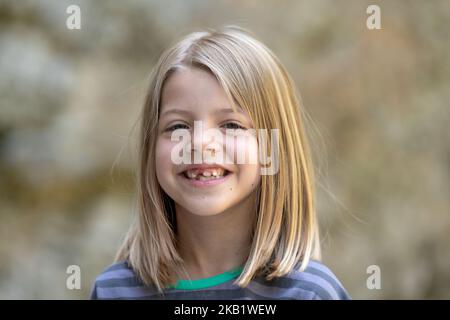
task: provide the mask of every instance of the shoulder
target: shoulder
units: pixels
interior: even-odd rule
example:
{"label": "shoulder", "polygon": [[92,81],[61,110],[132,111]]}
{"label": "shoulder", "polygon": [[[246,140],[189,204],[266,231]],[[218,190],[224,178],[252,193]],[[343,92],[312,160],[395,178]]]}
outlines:
{"label": "shoulder", "polygon": [[113,264],[104,269],[96,278],[91,290],[90,299],[117,299],[138,298],[142,296],[146,296],[150,294],[149,290],[150,288],[144,286],[144,285],[138,278],[129,264],[125,261],[121,261]]}
{"label": "shoulder", "polygon": [[270,281],[266,281],[259,278],[259,286],[258,288],[263,296],[268,296],[268,294],[275,294],[281,298],[285,299],[330,300],[349,300],[351,297],[332,271],[324,264],[315,260],[311,260],[304,271],[300,271],[296,269],[281,277],[277,277]]}
{"label": "shoulder", "polygon": [[286,276],[289,279],[298,285],[304,288],[312,293],[312,299],[317,299],[321,300],[325,299],[330,300],[346,300],[351,299],[350,296],[342,284],[335,275],[327,266],[320,262],[312,259],[308,264],[307,268],[303,271],[294,270]]}

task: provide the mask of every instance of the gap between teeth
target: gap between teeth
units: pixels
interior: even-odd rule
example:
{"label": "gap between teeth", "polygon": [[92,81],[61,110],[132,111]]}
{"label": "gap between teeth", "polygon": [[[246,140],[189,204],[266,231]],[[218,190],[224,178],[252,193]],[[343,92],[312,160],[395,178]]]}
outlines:
{"label": "gap between teeth", "polygon": [[221,172],[219,172],[214,170],[212,171],[206,171],[199,173],[190,172],[186,172],[187,177],[191,179],[200,179],[205,180],[204,178],[212,179],[217,178],[215,179],[223,177],[225,175],[225,171]]}

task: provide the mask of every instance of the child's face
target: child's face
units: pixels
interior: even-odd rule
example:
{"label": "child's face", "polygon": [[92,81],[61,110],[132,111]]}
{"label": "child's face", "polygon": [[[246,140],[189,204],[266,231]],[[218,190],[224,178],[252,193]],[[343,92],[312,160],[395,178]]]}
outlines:
{"label": "child's face", "polygon": [[[187,68],[175,72],[167,80],[163,88],[161,100],[161,107],[155,155],[157,179],[162,188],[175,202],[179,206],[194,214],[201,215],[214,215],[236,206],[253,195],[260,181],[260,168],[259,161],[247,161],[243,164],[235,158],[237,154],[258,155],[258,146],[256,137],[251,135],[244,139],[236,139],[224,130],[241,128],[248,129],[253,128],[251,120],[243,110],[233,112],[226,95],[216,78],[209,72],[196,68]],[[180,144],[180,140],[172,141],[171,136],[175,129],[186,129],[190,134],[193,143],[189,147],[191,164],[177,164],[173,160],[172,150]],[[222,143],[207,135],[198,135],[197,130],[194,138],[194,121],[201,121],[203,133],[209,129],[215,129],[222,137]],[[194,164],[194,154],[202,160],[202,164]],[[205,158],[214,159],[213,163],[205,163]],[[222,152],[221,158],[216,156]]]}

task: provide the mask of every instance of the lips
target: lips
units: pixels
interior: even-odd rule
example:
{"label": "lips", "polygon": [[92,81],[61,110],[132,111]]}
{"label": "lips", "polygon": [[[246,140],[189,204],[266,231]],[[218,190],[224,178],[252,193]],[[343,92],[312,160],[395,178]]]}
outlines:
{"label": "lips", "polygon": [[200,166],[190,166],[180,173],[186,178],[193,180],[205,180],[218,179],[228,175],[230,171],[220,166],[215,165],[207,166],[204,165]]}

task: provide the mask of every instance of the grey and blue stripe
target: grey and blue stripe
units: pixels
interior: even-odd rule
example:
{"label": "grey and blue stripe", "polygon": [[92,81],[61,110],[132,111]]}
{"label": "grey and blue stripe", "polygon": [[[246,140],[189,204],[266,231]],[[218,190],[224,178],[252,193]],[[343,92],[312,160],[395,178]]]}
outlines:
{"label": "grey and blue stripe", "polygon": [[302,272],[295,270],[284,276],[268,281],[261,277],[254,278],[247,287],[241,288],[233,283],[234,279],[225,282],[211,287],[195,290],[184,290],[169,288],[164,290],[162,294],[157,291],[155,287],[145,285],[138,278],[126,262],[120,262],[112,265],[97,277],[91,292],[91,299],[153,299],[157,300],[164,299],[176,300],[180,299],[185,300],[235,300],[260,299],[318,300],[346,300],[351,299],[348,293],[330,269],[320,262],[310,261],[307,268]]}

